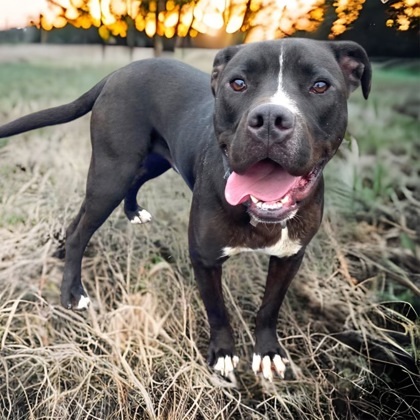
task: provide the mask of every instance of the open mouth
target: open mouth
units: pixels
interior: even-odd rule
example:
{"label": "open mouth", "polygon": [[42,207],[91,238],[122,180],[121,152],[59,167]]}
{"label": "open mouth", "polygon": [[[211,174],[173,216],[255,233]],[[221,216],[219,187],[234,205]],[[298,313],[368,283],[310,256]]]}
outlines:
{"label": "open mouth", "polygon": [[300,203],[309,196],[321,174],[324,165],[323,161],[314,167],[307,175],[295,177],[291,175],[279,165],[270,160],[264,160],[257,163],[250,168],[242,175],[232,172],[228,178],[225,190],[225,196],[228,203],[234,206],[244,204],[247,208],[249,214],[258,221],[265,223],[281,223],[294,216]]}

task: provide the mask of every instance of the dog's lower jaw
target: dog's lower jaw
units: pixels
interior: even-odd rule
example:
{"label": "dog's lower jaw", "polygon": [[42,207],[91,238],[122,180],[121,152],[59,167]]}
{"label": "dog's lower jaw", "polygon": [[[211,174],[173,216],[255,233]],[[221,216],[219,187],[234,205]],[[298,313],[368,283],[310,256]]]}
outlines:
{"label": "dog's lower jaw", "polygon": [[287,222],[295,217],[298,211],[299,210],[296,210],[291,213],[284,219],[277,220],[275,219],[269,220],[271,219],[263,219],[248,211],[248,214],[250,218],[250,224],[255,227],[256,226],[260,223],[261,224],[280,224],[283,230],[287,227]]}
{"label": "dog's lower jaw", "polygon": [[278,223],[281,225],[282,229],[286,228],[287,224],[287,220],[283,220],[278,222],[265,222],[251,214],[250,215],[250,224],[254,227],[255,227],[260,223],[276,224]]}

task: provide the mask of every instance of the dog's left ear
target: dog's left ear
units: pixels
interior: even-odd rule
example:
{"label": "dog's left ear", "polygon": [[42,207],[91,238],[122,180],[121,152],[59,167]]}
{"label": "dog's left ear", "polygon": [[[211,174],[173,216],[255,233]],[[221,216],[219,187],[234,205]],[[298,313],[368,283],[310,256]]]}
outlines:
{"label": "dog's left ear", "polygon": [[211,88],[214,96],[217,89],[219,77],[221,73],[226,65],[239,50],[245,46],[243,45],[234,45],[236,46],[231,46],[223,49],[216,54],[213,64],[213,69],[211,75]]}
{"label": "dog's left ear", "polygon": [[351,92],[361,85],[364,98],[367,99],[369,95],[371,84],[372,71],[370,62],[366,52],[359,44],[351,41],[332,41],[330,44],[335,54],[337,60],[345,76],[350,93]]}

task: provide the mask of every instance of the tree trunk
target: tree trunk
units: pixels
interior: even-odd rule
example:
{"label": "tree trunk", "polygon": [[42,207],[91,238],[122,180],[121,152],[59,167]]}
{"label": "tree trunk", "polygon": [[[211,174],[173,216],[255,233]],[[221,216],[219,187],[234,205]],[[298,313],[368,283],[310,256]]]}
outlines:
{"label": "tree trunk", "polygon": [[48,31],[45,30],[41,28],[40,31],[40,43],[42,44],[46,44],[48,39]]}
{"label": "tree trunk", "polygon": [[163,41],[162,37],[155,34],[153,40],[154,56],[157,57],[161,56],[163,49]]}

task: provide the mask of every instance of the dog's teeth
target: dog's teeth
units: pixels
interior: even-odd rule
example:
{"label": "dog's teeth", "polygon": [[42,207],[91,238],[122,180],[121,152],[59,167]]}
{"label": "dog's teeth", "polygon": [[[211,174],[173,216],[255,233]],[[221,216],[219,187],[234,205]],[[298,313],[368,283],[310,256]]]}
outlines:
{"label": "dog's teeth", "polygon": [[252,195],[250,195],[250,197],[253,203],[256,204],[260,201],[255,197]]}
{"label": "dog's teeth", "polygon": [[261,202],[256,203],[257,207],[262,209],[265,210],[276,210],[281,208],[282,207],[282,203],[280,202],[272,202],[268,203],[259,201]]}

